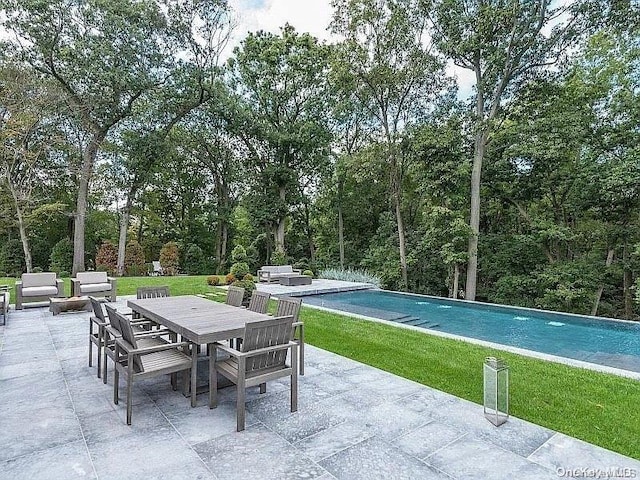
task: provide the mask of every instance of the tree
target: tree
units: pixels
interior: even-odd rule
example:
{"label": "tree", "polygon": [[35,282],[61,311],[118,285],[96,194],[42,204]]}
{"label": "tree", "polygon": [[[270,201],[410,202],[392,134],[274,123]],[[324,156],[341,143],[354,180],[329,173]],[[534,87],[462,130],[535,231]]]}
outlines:
{"label": "tree", "polygon": [[471,235],[469,239],[467,275],[464,298],[475,300],[477,287],[478,243],[480,220],[480,193],[482,168],[487,148],[505,105],[505,100],[520,83],[536,72],[558,62],[572,44],[576,33],[576,16],[583,1],[572,2],[556,7],[548,0],[523,1],[519,0],[498,1],[472,0],[436,0],[425,3],[425,14],[432,18],[434,39],[439,49],[458,66],[472,71],[475,76],[475,96],[472,116],[474,141],[473,165],[471,177],[470,220]]}
{"label": "tree", "polygon": [[334,0],[335,11],[331,28],[334,33],[344,37],[344,41],[338,46],[332,69],[336,83],[347,92],[352,92],[357,100],[377,122],[384,140],[389,171],[390,197],[397,225],[400,265],[403,287],[407,288],[407,259],[405,230],[402,209],[402,195],[403,167],[398,148],[403,130],[427,110],[430,102],[443,86],[443,65],[431,51],[431,45],[425,44],[424,37],[426,25],[418,10],[418,2],[410,0]]}

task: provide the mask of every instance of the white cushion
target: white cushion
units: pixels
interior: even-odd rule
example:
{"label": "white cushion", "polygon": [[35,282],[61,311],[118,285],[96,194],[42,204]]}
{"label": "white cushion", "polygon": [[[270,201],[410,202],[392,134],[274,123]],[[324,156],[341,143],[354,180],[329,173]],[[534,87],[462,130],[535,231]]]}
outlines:
{"label": "white cushion", "polygon": [[263,266],[261,270],[267,271],[273,273],[292,273],[294,268],[290,265],[284,265],[282,266]]}
{"label": "white cushion", "polygon": [[53,286],[34,286],[30,287],[22,287],[22,297],[35,297],[51,295],[57,295],[58,291],[57,287]]}
{"label": "white cushion", "polygon": [[94,283],[90,284],[80,284],[80,293],[89,293],[107,291],[111,290],[111,283]]}
{"label": "white cushion", "polygon": [[0,292],[0,304],[7,304],[7,306],[10,302],[10,293],[8,292]]}
{"label": "white cushion", "polygon": [[108,283],[107,272],[97,272],[93,271],[91,272],[80,272],[76,274],[76,279],[82,284],[93,284]]}
{"label": "white cushion", "polygon": [[23,287],[31,287],[56,286],[56,273],[50,272],[43,273],[26,273],[22,274],[22,281]]}

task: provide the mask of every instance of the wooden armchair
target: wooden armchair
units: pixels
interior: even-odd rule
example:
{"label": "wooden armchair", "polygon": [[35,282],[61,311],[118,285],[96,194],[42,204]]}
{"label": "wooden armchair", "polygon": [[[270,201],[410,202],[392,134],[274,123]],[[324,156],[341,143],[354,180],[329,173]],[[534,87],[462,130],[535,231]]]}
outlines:
{"label": "wooden armchair", "polygon": [[[242,349],[238,350],[217,343],[213,344],[214,350],[210,356],[209,383],[209,407],[214,409],[217,405],[217,372],[237,385],[237,432],[245,429],[245,388],[260,385],[261,394],[266,391],[266,382],[287,376],[291,376],[291,412],[297,411],[297,343],[291,341],[292,324],[293,318],[289,316],[247,323],[244,330]],[[217,350],[221,350],[230,355],[229,359],[217,362]],[[291,366],[286,365],[287,352],[291,350]]]}
{"label": "wooden armchair", "polygon": [[248,309],[254,312],[265,314],[267,311],[268,304],[271,294],[265,292],[261,292],[257,290],[254,290],[251,297],[249,302]]}
{"label": "wooden armchair", "polygon": [[[127,425],[131,425],[132,409],[132,389],[134,381],[171,373],[173,389],[177,389],[175,381],[177,372],[191,370],[192,358],[184,353],[189,347],[189,342],[169,342],[153,345],[143,345],[136,336],[129,320],[114,311],[114,316],[120,324],[122,337],[116,340],[115,345],[114,399],[114,403],[118,405],[119,397],[119,375],[123,374],[126,378],[126,396],[127,406],[126,421]],[[185,374],[182,381],[186,381],[190,376]]]}
{"label": "wooden armchair", "polygon": [[304,375],[304,326],[303,322],[299,321],[299,314],[302,302],[301,298],[283,297],[278,299],[275,316],[279,317],[284,316],[293,316],[292,333],[292,341],[298,343],[299,347],[299,371],[300,375]]}

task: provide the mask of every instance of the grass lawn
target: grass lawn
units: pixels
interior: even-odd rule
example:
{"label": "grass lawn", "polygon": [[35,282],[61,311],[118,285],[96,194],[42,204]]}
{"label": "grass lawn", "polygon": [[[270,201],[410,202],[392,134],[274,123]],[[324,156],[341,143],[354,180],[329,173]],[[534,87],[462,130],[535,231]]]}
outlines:
{"label": "grass lawn", "polygon": [[[512,415],[640,460],[640,382],[620,377],[553,363],[388,325],[325,312],[305,306],[301,313],[308,343],[480,404],[482,403],[482,364],[486,356],[501,356],[510,364],[510,407]],[[118,280],[118,295],[134,294],[139,285],[170,285],[172,295],[209,293],[209,299],[224,301],[224,291],[206,285],[206,276],[184,277],[126,277]],[[13,284],[13,279],[0,278],[0,284]]]}

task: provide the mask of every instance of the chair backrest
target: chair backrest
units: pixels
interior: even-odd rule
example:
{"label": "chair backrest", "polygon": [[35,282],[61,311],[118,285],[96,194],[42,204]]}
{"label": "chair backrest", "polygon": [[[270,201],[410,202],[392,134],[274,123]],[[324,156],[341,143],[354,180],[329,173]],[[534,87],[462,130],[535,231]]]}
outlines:
{"label": "chair backrest", "polygon": [[226,301],[225,304],[240,307],[242,303],[244,297],[245,289],[241,287],[229,286],[227,293]]}
{"label": "chair backrest", "polygon": [[261,270],[270,272],[271,273],[293,273],[293,266],[291,265],[282,265],[278,266],[268,265],[262,267]]}
{"label": "chair backrest", "polygon": [[[131,345],[134,349],[138,348],[135,336],[130,321],[125,317],[113,309],[108,310],[111,319],[112,316],[116,320],[120,327],[120,332],[122,335],[122,339]],[[135,372],[140,372],[144,370],[140,355],[134,355],[133,358]]]}
{"label": "chair backrest", "polygon": [[119,319],[122,317],[114,308],[108,305],[105,305],[109,319],[110,324],[115,330],[121,334],[122,332]]}
{"label": "chair backrest", "polygon": [[268,302],[270,298],[271,294],[266,292],[261,292],[257,290],[254,290],[251,297],[249,302],[248,309],[254,312],[261,313],[267,313]]}
{"label": "chair backrest", "polygon": [[89,299],[91,303],[95,317],[101,322],[106,322],[106,320],[103,309],[102,308],[102,304],[94,297],[89,295]]}
{"label": "chair backrest", "polygon": [[78,272],[76,275],[76,279],[82,284],[87,284],[108,283],[108,279],[107,272],[93,271],[91,272]]}
{"label": "chair backrest", "polygon": [[298,322],[299,314],[302,302],[302,299],[298,298],[288,297],[283,297],[278,300],[275,316],[279,317],[282,316],[293,316],[293,322]]}
{"label": "chair backrest", "polygon": [[170,297],[170,291],[169,286],[155,286],[153,287],[138,287],[137,292],[137,299],[155,298]]}
{"label": "chair backrest", "polygon": [[56,273],[52,272],[45,272],[41,273],[26,273],[22,274],[21,278],[23,287],[33,287],[52,286],[56,286],[56,279],[57,281]]}
{"label": "chair backrest", "polygon": [[[288,316],[259,321],[247,322],[243,338],[242,351],[247,352],[272,346],[286,344],[291,340],[293,317]],[[276,351],[254,356],[247,358],[246,365],[246,372],[249,373],[272,369],[280,368],[284,366],[286,360],[288,349],[284,349]]]}

